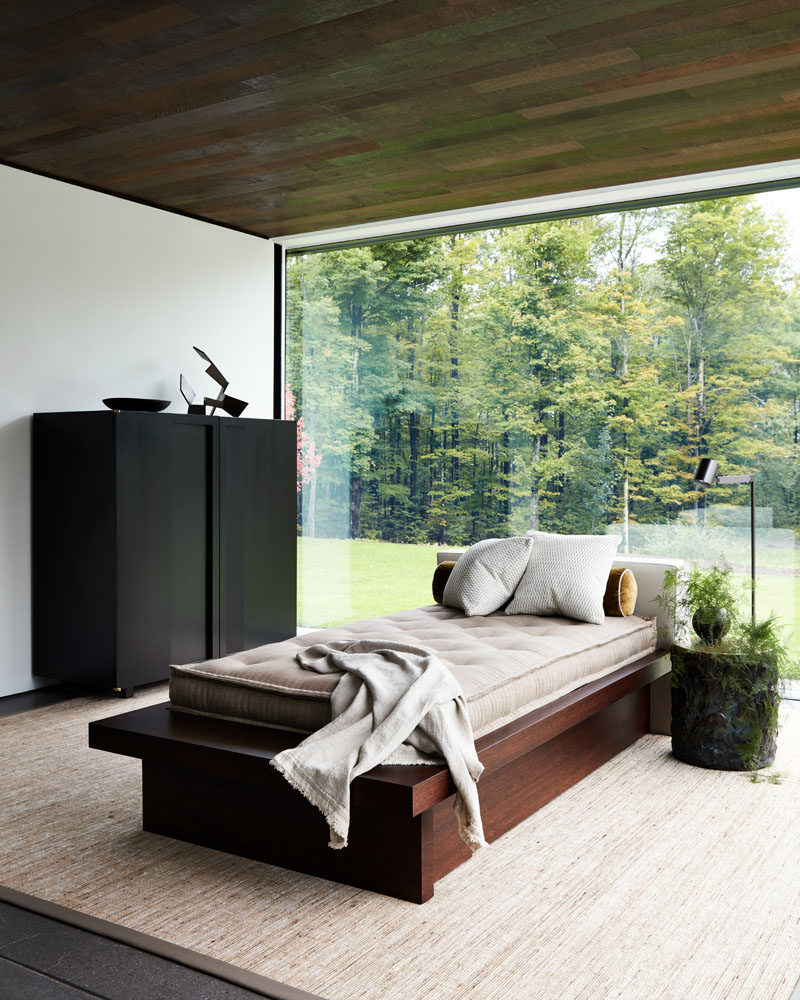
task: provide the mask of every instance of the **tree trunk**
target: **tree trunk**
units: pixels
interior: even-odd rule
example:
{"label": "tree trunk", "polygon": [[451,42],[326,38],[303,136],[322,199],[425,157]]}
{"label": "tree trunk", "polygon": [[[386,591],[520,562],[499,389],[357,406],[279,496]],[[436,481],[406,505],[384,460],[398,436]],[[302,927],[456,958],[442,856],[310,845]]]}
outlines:
{"label": "tree trunk", "polygon": [[630,553],[629,540],[629,480],[626,472],[623,482],[623,523],[622,542],[623,552]]}
{"label": "tree trunk", "polygon": [[317,497],[318,475],[316,469],[312,469],[310,475],[310,479],[307,492],[308,499],[307,510],[307,518],[304,518],[303,531],[304,537],[316,537],[316,513]]}
{"label": "tree trunk", "polygon": [[[559,410],[556,417],[556,446],[558,459],[562,458],[565,452],[565,441],[566,435],[564,411]],[[566,482],[566,478],[562,470],[559,474],[555,485],[560,502],[562,501]]]}
{"label": "tree trunk", "polygon": [[459,461],[457,453],[460,435],[458,405],[459,360],[457,346],[463,277],[459,276],[459,280],[452,289],[450,308],[450,358],[451,400],[450,410],[451,420],[451,482],[455,483],[458,479],[459,467]]}
{"label": "tree trunk", "polygon": [[538,530],[539,526],[539,503],[538,476],[536,472],[536,466],[539,460],[541,451],[541,437],[537,435],[533,440],[532,466],[531,483],[530,514],[530,530]]}
{"label": "tree trunk", "polygon": [[705,451],[704,444],[704,437],[706,421],[706,403],[704,369],[704,360],[702,355],[698,360],[696,404],[697,440],[697,446],[698,456]]}
{"label": "tree trunk", "polygon": [[350,496],[350,539],[357,539],[361,537],[361,509],[363,486],[363,482],[361,476],[351,475]]}
{"label": "tree trunk", "polygon": [[510,478],[511,464],[509,460],[510,438],[508,431],[503,431],[502,438],[503,459],[501,465],[501,472],[500,479],[503,490],[501,513],[507,525],[510,514]]}
{"label": "tree trunk", "polygon": [[[706,407],[704,369],[704,360],[701,354],[698,360],[697,371],[696,409],[695,414],[696,423],[695,444],[695,461],[697,462],[706,454],[706,447],[704,436],[706,417]],[[702,491],[696,503],[696,522],[698,526],[705,526],[706,495]]]}
{"label": "tree trunk", "polygon": [[418,503],[418,470],[419,448],[419,431],[420,425],[419,414],[416,412],[411,412],[408,416],[410,462],[409,479],[410,498],[415,509],[415,511]]}

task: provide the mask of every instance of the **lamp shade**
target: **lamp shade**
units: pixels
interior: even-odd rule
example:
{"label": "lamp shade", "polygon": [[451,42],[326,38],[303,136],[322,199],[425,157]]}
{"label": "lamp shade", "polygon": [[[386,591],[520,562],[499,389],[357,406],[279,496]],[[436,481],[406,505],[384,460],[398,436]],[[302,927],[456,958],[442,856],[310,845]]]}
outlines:
{"label": "lamp shade", "polygon": [[718,467],[718,463],[712,459],[704,458],[700,460],[694,475],[693,485],[695,489],[704,490],[713,485],[715,481]]}

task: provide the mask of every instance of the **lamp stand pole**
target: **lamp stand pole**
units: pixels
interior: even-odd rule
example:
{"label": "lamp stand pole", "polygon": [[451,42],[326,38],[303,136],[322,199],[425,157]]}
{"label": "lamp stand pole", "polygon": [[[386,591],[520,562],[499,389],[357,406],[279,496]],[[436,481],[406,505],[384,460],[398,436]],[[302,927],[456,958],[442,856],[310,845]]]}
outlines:
{"label": "lamp stand pole", "polygon": [[755,527],[755,510],[754,479],[751,477],[750,484],[751,518],[751,613],[753,625],[755,623],[756,617],[756,550]]}

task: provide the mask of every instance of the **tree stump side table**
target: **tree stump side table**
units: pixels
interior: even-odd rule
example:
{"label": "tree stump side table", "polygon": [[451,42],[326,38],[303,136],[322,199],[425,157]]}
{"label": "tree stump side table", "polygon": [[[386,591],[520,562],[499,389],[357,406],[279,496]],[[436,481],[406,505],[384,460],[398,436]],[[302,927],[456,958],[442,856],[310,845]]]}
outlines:
{"label": "tree stump side table", "polygon": [[721,770],[756,770],[770,765],[775,758],[777,727],[777,707],[780,697],[776,669],[770,661],[748,662],[742,654],[706,646],[682,647],[671,647],[672,672],[672,750],[677,758],[692,765]]}

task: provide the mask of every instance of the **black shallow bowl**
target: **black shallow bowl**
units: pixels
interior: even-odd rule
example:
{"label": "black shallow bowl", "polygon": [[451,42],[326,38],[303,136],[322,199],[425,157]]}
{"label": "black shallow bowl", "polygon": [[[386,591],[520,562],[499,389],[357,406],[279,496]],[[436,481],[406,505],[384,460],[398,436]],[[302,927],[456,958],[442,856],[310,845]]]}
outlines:
{"label": "black shallow bowl", "polygon": [[158,412],[167,408],[170,404],[171,400],[148,399],[144,398],[128,397],[110,397],[102,400],[105,405],[112,410],[132,411]]}

